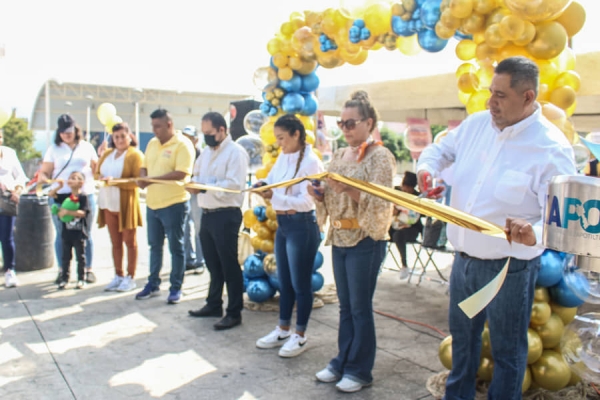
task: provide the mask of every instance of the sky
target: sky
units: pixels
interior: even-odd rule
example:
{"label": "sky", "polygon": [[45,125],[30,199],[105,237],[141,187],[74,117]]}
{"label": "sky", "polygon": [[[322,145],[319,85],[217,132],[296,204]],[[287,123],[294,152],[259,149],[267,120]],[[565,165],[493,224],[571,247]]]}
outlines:
{"label": "sky", "polygon": [[[260,94],[252,83],[253,73],[257,68],[268,65],[269,57],[265,46],[293,11],[317,10],[355,3],[359,0],[223,0],[201,1],[177,0],[162,1],[152,0],[0,0],[4,4],[0,26],[0,107],[9,110],[16,107],[18,116],[29,118],[37,94],[46,80],[162,89],[256,95]],[[459,62],[453,53],[456,43],[453,39],[442,53],[431,54],[423,52],[410,58],[397,51],[389,52],[384,49],[371,53],[366,63],[360,66],[345,66],[331,70],[319,69],[321,86],[345,85],[415,77],[454,71]],[[579,53],[600,50],[600,25],[592,20],[592,15],[600,15],[600,3],[596,0],[579,0],[587,10],[587,24],[574,40],[575,51]]]}

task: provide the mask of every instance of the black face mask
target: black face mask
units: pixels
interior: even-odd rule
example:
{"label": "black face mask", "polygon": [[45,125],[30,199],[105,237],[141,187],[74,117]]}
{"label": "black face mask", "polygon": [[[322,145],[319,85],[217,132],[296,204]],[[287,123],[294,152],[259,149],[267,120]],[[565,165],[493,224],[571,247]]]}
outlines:
{"label": "black face mask", "polygon": [[204,135],[204,140],[206,145],[210,147],[217,147],[220,143],[221,142],[217,141],[214,135]]}

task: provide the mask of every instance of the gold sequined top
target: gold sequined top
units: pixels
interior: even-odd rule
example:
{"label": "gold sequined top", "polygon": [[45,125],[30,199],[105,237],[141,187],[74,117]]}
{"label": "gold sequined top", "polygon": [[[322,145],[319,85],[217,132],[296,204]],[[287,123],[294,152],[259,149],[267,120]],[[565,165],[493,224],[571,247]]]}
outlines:
{"label": "gold sequined top", "polygon": [[[353,247],[366,237],[370,237],[375,240],[389,240],[388,233],[392,218],[392,203],[363,192],[360,193],[360,201],[357,203],[344,193],[337,194],[325,184],[324,201],[317,203],[317,218],[320,226],[324,226],[326,219],[330,217],[330,222],[345,219],[357,219],[360,227],[356,229],[335,229],[330,225],[325,244],[340,247]],[[351,151],[351,148],[343,148],[335,152],[329,166],[328,171],[345,176],[386,186],[393,187],[393,179],[396,169],[395,158],[389,150],[382,146],[374,146],[360,163],[343,159],[346,151]]]}

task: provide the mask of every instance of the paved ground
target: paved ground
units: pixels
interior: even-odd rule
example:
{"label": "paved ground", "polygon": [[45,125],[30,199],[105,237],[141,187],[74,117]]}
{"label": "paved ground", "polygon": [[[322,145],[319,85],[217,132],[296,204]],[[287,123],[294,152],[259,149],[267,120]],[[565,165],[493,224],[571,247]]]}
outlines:
{"label": "paved ground", "polygon": [[[441,336],[432,330],[376,315],[378,350],[375,365],[373,386],[353,395],[337,393],[334,385],[315,382],[314,374],[326,365],[336,351],[338,305],[330,304],[314,310],[309,326],[309,350],[295,359],[279,359],[276,350],[258,350],[254,344],[257,338],[269,332],[277,322],[276,312],[244,311],[242,327],[224,332],[215,332],[212,327],[215,319],[201,320],[188,317],[187,310],[201,306],[206,295],[209,274],[186,276],[182,304],[170,306],[165,303],[168,284],[168,268],[164,271],[163,296],[144,301],[134,301],[132,293],[118,294],[102,292],[113,275],[108,232],[103,230],[95,232],[96,248],[94,263],[99,282],[79,291],[70,288],[59,293],[52,283],[56,273],[55,269],[19,274],[22,284],[18,289],[0,289],[0,398],[21,399],[214,399],[370,399],[431,399],[425,385],[428,377],[444,369],[438,360],[437,351]],[[375,309],[435,326],[447,332],[447,287],[426,279],[419,287],[399,281],[396,271],[384,270],[380,276],[375,297]],[[141,245],[137,284],[144,285],[148,269],[148,255],[145,246]],[[324,248],[325,264],[322,270],[328,283],[332,282],[330,248]],[[440,254],[435,257],[441,266],[450,264],[449,256]],[[140,230],[139,244],[147,243],[144,230]],[[388,256],[386,266],[392,268],[395,262]]]}

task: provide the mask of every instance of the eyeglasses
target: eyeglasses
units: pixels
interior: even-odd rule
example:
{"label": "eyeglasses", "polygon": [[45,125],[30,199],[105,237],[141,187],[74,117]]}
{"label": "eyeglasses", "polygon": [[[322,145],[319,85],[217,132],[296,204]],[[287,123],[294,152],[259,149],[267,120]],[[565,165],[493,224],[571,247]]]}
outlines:
{"label": "eyeglasses", "polygon": [[352,119],[348,119],[349,120],[339,120],[338,119],[337,124],[340,129],[344,129],[351,130],[355,129],[358,124],[364,121],[365,121],[365,119],[357,120]]}

